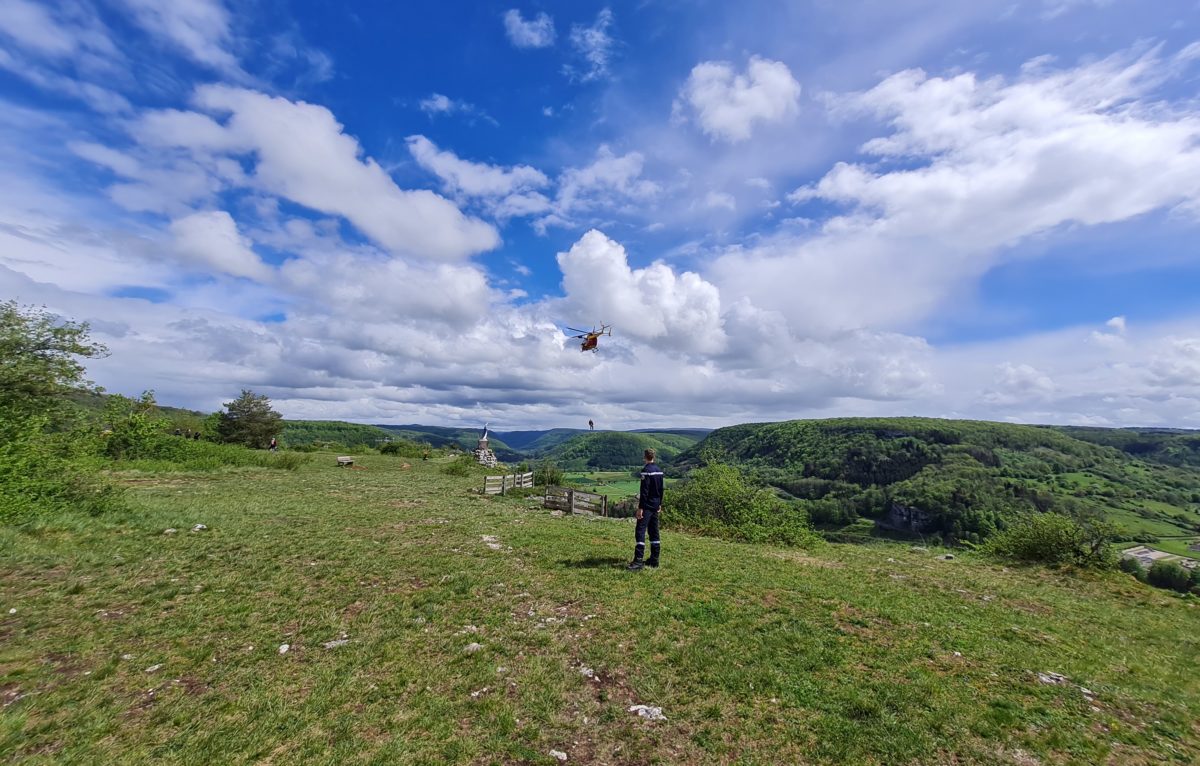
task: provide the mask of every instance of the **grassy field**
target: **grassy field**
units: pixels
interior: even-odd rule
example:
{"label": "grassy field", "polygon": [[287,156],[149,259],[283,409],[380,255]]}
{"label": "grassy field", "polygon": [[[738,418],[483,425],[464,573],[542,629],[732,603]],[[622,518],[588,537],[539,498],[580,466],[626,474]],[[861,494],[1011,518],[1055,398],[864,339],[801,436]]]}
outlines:
{"label": "grassy field", "polygon": [[[630,471],[569,471],[564,474],[564,481],[576,487],[585,491],[609,496],[610,500],[618,500],[629,497],[636,497],[640,489],[640,480],[633,478]],[[672,478],[666,478],[663,483],[668,487],[677,480]]]}
{"label": "grassy field", "polygon": [[[632,551],[630,521],[550,516],[533,499],[479,496],[477,478],[440,475],[437,464],[367,456],[358,470],[337,470],[325,456],[293,473],[256,469],[196,475],[124,474],[134,510],[125,516],[29,532],[0,531],[0,760],[11,763],[166,764],[556,764],[555,749],[572,763],[905,764],[1192,764],[1200,762],[1199,602],[1142,586],[1131,578],[999,567],[958,551],[952,561],[904,545],[827,546],[810,552],[734,544],[675,533],[666,508],[662,569],[633,575],[619,567]],[[628,710],[638,704],[661,707],[665,720],[645,720]]]}

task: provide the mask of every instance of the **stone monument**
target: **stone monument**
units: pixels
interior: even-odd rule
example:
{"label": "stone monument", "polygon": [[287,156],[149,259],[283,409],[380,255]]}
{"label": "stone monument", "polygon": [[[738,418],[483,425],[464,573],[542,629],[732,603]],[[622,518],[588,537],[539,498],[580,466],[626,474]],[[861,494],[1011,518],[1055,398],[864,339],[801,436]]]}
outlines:
{"label": "stone monument", "polygon": [[496,467],[498,462],[494,452],[490,449],[488,439],[488,424],[485,423],[482,435],[478,441],[477,447],[473,453],[476,461],[480,464],[490,468]]}

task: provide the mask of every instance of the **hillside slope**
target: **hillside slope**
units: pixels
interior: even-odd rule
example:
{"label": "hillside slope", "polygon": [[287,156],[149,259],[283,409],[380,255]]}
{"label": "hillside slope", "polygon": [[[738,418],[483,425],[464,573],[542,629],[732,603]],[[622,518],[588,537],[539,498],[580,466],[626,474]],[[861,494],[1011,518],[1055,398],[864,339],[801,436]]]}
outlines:
{"label": "hillside slope", "polygon": [[[1072,430],[996,423],[915,418],[847,419],[738,425],[717,430],[677,459],[676,470],[682,472],[699,464],[704,455],[715,456],[754,471],[772,485],[801,500],[816,523],[838,526],[865,516],[907,531],[943,535],[952,540],[979,541],[1021,512],[1053,510],[1111,520],[1131,538],[1196,535],[1200,530],[1200,469],[1139,458],[1107,444],[1125,438],[1118,432],[1081,440]],[[1178,455],[1178,451],[1155,448],[1144,454]]]}
{"label": "hillside slope", "polygon": [[643,452],[647,449],[654,449],[662,462],[666,463],[695,442],[687,437],[670,434],[613,432],[592,432],[579,434],[555,446],[545,454],[564,468],[573,470],[596,469],[616,469],[640,466],[643,462]]}
{"label": "hillside slope", "polygon": [[[987,766],[1041,764],[1189,764],[1200,762],[1197,602],[1143,586],[1129,577],[1002,567],[960,551],[952,562],[906,545],[829,546],[805,552],[680,535],[665,516],[663,569],[637,576],[622,570],[633,540],[629,521],[552,516],[529,500],[480,496],[477,478],[441,474],[441,464],[367,455],[356,472],[319,459],[292,473],[261,471],[202,475],[130,475],[132,512],[120,518],[82,519],[47,535],[0,529],[0,700],[0,760],[9,763],[193,764],[198,763],[501,763],[558,764],[551,749],[567,754],[569,764],[855,764]],[[662,721],[640,718],[634,705],[661,707]],[[205,532],[163,533],[205,523]]]}

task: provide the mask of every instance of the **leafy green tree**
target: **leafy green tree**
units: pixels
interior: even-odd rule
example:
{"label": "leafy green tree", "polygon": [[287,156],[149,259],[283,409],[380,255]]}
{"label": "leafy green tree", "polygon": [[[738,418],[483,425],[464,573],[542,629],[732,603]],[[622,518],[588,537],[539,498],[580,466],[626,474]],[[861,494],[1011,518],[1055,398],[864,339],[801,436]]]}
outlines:
{"label": "leafy green tree", "polygon": [[1156,561],[1150,568],[1147,574],[1147,580],[1150,584],[1161,588],[1175,590],[1181,592],[1187,592],[1191,584],[1191,577],[1189,572],[1175,561]]}
{"label": "leafy green tree", "polygon": [[23,308],[12,302],[0,303],[0,523],[22,523],[64,512],[98,513],[120,505],[120,492],[80,461],[87,440],[72,432],[49,433],[49,428],[62,410],[64,394],[86,387],[81,359],[106,354],[104,347],[89,340],[87,325],[63,320],[43,309]]}
{"label": "leafy green tree", "polygon": [[262,395],[257,395],[247,389],[243,389],[239,397],[233,401],[224,404],[225,411],[221,412],[217,427],[219,439],[224,442],[238,444],[254,448],[267,448],[271,439],[277,437],[283,429],[282,416],[271,408],[269,397]]}
{"label": "leafy green tree", "polygon": [[147,391],[137,400],[118,395],[110,396],[106,405],[103,420],[105,426],[104,453],[113,460],[128,460],[149,457],[156,454],[159,440],[165,437],[169,423],[158,411],[153,391]]}
{"label": "leafy green tree", "polygon": [[0,303],[0,419],[15,420],[49,413],[58,409],[62,395],[88,385],[84,378],[85,368],[79,359],[106,356],[107,350],[103,345],[90,340],[88,325],[62,319],[44,309],[23,308],[11,301]]}
{"label": "leafy green tree", "polygon": [[1131,556],[1120,559],[1119,568],[1124,572],[1131,574],[1140,581],[1145,581],[1147,576],[1146,570],[1139,560]]}
{"label": "leafy green tree", "polygon": [[1030,513],[1022,517],[1006,529],[989,538],[982,547],[985,552],[1003,558],[1034,563],[1057,564],[1072,564],[1085,567],[1104,568],[1112,566],[1114,555],[1110,543],[1116,533],[1110,524],[1098,523],[1084,523],[1059,513]]}
{"label": "leafy green tree", "polygon": [[546,459],[539,462],[534,471],[534,482],[536,486],[556,486],[562,483],[564,476],[564,471],[552,460]]}

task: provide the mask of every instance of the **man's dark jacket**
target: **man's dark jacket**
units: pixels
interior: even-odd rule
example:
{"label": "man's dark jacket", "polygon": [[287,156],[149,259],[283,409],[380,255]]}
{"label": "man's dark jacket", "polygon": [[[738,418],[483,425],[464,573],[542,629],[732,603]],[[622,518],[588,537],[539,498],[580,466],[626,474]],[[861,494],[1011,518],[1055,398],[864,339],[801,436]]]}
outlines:
{"label": "man's dark jacket", "polygon": [[663,496],[663,473],[656,463],[651,462],[645,465],[641,474],[641,479],[639,501],[639,507],[648,512],[657,512],[661,507]]}

